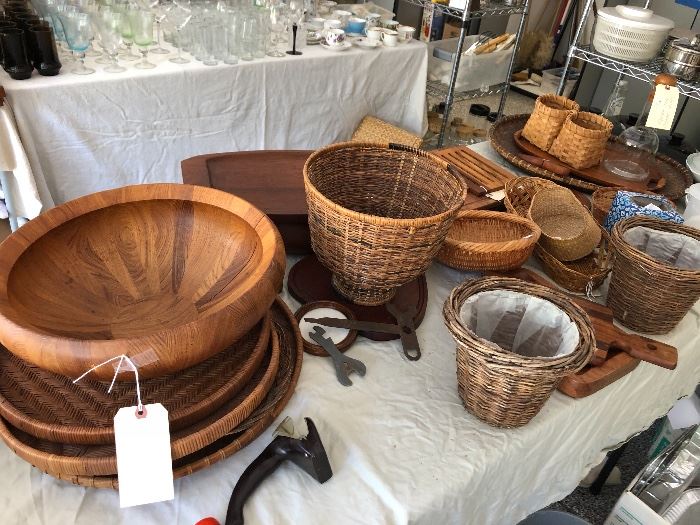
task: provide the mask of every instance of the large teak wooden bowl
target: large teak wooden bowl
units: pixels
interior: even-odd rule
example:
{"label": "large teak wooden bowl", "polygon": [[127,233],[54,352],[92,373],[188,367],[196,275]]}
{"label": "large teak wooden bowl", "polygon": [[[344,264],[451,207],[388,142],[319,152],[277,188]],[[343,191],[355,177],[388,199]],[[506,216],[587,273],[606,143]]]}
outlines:
{"label": "large teak wooden bowl", "polygon": [[[19,357],[42,368],[75,377],[99,363],[122,353],[133,358],[142,377],[153,377],[189,368],[232,344],[254,326],[269,309],[283,280],[285,257],[282,241],[272,222],[256,208],[238,197],[213,189],[177,184],[151,184],[125,187],[89,195],[53,208],[20,228],[0,245],[0,342]],[[96,370],[93,377],[111,380],[115,368],[107,365]],[[123,373],[120,378],[133,380]]]}

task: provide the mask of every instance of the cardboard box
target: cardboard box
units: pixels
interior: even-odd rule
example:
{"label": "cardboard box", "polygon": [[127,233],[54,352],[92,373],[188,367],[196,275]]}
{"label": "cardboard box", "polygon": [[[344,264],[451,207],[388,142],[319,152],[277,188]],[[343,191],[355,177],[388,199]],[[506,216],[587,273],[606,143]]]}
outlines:
{"label": "cardboard box", "polygon": [[443,31],[442,39],[458,38],[461,30],[461,21],[450,17],[445,23]]}
{"label": "cardboard box", "polygon": [[433,5],[425,7],[423,11],[423,17],[421,29],[420,40],[426,42],[442,39],[445,17],[443,13],[437,9]]}

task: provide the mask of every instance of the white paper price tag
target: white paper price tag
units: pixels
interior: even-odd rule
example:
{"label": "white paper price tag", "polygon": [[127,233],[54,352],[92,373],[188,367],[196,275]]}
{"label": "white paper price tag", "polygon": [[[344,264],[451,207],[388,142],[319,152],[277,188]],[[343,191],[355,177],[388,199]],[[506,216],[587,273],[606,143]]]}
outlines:
{"label": "white paper price tag", "polygon": [[120,500],[120,508],[128,507],[174,499],[174,492],[168,412],[161,403],[145,405],[143,417],[138,415],[136,406],[121,408],[114,417],[114,425]]}
{"label": "white paper price tag", "polygon": [[675,86],[660,85],[656,86],[652,104],[645,126],[651,128],[665,130],[670,130],[673,124],[674,119],[679,98],[679,89]]}

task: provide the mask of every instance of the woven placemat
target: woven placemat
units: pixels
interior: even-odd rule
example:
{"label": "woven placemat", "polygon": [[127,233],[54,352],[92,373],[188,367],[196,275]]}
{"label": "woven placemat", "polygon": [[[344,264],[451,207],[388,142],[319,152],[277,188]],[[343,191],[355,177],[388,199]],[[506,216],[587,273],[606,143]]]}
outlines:
{"label": "woven placemat", "polygon": [[[0,415],[16,428],[38,438],[63,443],[98,445],[114,443],[113,418],[119,408],[135,404],[134,382],[116,382],[111,394],[107,392],[109,384],[86,378],[75,384],[71,379],[26,363],[0,346]],[[158,400],[168,409],[171,431],[181,429],[208,416],[232,398],[244,387],[259,368],[268,347],[272,317],[268,314],[244,337],[227,349],[191,368],[165,376],[141,381],[142,400],[146,403]]]}
{"label": "woven placemat", "polygon": [[[199,451],[173,462],[174,478],[181,478],[208,467],[232,455],[260,436],[281,413],[293,394],[301,369],[303,354],[303,345],[297,322],[288,307],[278,298],[272,308],[274,330],[280,341],[280,359],[277,376],[267,396],[252,414],[230,433]],[[117,476],[76,476],[47,472],[54,477],[85,487],[118,489]]]}
{"label": "woven placemat", "polygon": [[[269,350],[263,363],[250,380],[239,393],[210,415],[188,427],[171,433],[171,453],[173,460],[179,459],[202,449],[228,434],[250,416],[268,394],[278,371],[280,350],[279,339],[274,331],[270,336]],[[16,454],[35,466],[43,470],[71,475],[99,476],[117,474],[117,465],[114,444],[90,445],[79,445],[53,442],[36,438],[11,426],[0,423],[0,436]],[[127,406],[135,404],[132,399]],[[161,401],[154,398],[152,402]]]}
{"label": "woven placemat", "polygon": [[[488,136],[492,146],[502,157],[515,166],[531,174],[574,188],[590,192],[605,187],[571,176],[563,177],[541,167],[536,166],[524,160],[518,156],[521,151],[515,142],[513,137],[515,132],[523,128],[529,117],[528,114],[504,116],[490,128]],[[666,179],[666,183],[660,193],[672,200],[676,200],[682,197],[686,188],[693,183],[692,175],[686,167],[674,160],[662,154],[656,154],[658,174]]]}

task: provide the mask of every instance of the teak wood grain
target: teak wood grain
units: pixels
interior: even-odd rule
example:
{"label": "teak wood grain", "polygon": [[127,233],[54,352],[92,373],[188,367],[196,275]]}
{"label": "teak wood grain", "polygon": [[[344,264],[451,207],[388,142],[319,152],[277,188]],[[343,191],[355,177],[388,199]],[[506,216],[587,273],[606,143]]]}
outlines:
{"label": "teak wood grain", "polygon": [[653,170],[653,166],[649,166],[653,171],[648,180],[648,181],[637,182],[617,176],[604,169],[600,164],[589,168],[581,169],[577,169],[564,163],[552,155],[542,150],[525,139],[521,134],[521,130],[515,132],[514,136],[514,140],[517,146],[524,152],[546,160],[553,161],[569,168],[572,175],[587,181],[604,186],[613,187],[619,187],[633,191],[643,192],[660,190],[666,183],[665,178],[659,177],[655,170]]}
{"label": "teak wood grain", "polygon": [[[202,187],[173,184],[151,184],[125,187],[84,196],[47,211],[8,237],[0,246],[0,342],[19,357],[42,368],[75,377],[98,363],[122,353],[134,358],[142,377],[153,377],[190,367],[222,350],[245,334],[269,309],[282,282],[286,256],[279,234],[270,220],[250,203],[227,193]],[[112,379],[114,368],[107,366],[95,370],[93,378]]]}
{"label": "teak wood grain", "polygon": [[221,153],[202,155],[183,160],[181,166],[184,183],[210,187],[234,194],[250,202],[268,215],[279,230],[284,241],[287,252],[291,254],[307,254],[312,252],[308,222],[308,213],[303,181],[303,168],[306,160],[313,151],[301,150],[263,150],[259,151]]}

